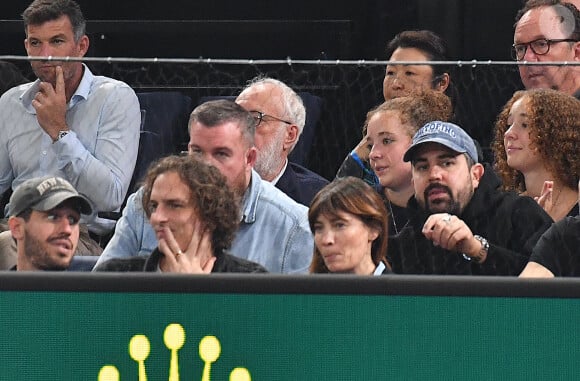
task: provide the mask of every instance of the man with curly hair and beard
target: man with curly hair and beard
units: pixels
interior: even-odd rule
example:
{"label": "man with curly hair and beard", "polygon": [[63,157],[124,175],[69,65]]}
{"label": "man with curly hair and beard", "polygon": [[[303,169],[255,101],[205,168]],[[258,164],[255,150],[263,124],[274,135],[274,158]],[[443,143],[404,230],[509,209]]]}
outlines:
{"label": "man with curly hair and beard", "polygon": [[231,245],[238,227],[239,199],[227,185],[226,180],[216,168],[191,157],[170,156],[162,159],[152,165],[146,175],[142,201],[144,209],[158,239],[158,247],[148,257],[140,256],[110,260],[98,266],[94,271],[151,271],[193,273],[228,272],[266,272],[263,267],[255,263],[233,256],[227,252]]}

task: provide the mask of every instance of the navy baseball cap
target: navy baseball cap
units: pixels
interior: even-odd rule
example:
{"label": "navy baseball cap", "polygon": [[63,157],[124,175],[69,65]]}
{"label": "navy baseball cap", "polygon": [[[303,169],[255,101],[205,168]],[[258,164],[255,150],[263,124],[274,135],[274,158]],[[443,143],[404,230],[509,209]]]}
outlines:
{"label": "navy baseball cap", "polygon": [[405,153],[403,159],[406,162],[411,161],[418,147],[423,144],[431,142],[440,144],[458,153],[466,153],[476,164],[478,161],[478,152],[475,144],[472,138],[461,128],[453,123],[438,121],[433,121],[426,124],[420,129],[416,133],[413,138],[412,144]]}

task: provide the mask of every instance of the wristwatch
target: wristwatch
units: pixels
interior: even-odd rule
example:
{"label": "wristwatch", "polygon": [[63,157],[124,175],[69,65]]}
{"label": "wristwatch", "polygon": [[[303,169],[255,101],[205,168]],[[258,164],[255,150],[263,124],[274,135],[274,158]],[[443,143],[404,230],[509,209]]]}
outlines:
{"label": "wristwatch", "polygon": [[478,235],[474,235],[474,238],[481,243],[481,248],[477,255],[472,257],[469,256],[464,253],[462,254],[464,258],[468,261],[474,261],[477,263],[481,263],[482,259],[486,258],[487,254],[489,250],[489,243],[486,238],[482,237]]}
{"label": "wristwatch", "polygon": [[65,136],[71,131],[69,130],[62,130],[58,132],[57,139],[55,140],[59,140],[61,139]]}

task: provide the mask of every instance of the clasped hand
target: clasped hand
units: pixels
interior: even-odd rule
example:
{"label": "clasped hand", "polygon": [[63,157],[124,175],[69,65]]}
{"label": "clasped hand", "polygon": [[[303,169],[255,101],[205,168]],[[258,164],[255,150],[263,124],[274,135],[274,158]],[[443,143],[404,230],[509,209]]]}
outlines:
{"label": "clasped hand", "polygon": [[438,213],[429,216],[423,227],[422,232],[426,238],[432,241],[435,246],[439,246],[446,250],[464,253],[471,257],[475,256],[479,252],[481,244],[475,238],[470,228],[466,225],[464,221],[453,215],[446,213]]}

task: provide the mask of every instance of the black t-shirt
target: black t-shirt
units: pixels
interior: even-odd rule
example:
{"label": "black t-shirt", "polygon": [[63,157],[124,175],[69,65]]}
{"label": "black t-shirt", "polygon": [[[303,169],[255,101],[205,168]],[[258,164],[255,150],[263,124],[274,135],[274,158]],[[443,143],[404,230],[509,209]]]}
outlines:
{"label": "black t-shirt", "polygon": [[530,257],[530,262],[535,262],[545,267],[549,270],[556,276],[561,276],[576,277],[580,276],[580,216],[574,217],[567,217],[555,223],[541,236]]}

